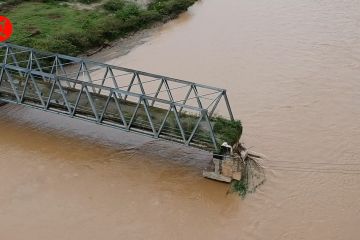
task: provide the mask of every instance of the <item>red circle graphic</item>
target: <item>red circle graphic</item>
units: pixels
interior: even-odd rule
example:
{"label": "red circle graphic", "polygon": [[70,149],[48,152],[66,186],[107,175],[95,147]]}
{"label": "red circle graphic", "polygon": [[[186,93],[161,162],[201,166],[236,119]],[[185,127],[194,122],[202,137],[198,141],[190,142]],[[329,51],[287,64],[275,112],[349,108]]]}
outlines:
{"label": "red circle graphic", "polygon": [[7,18],[4,16],[0,16],[0,42],[5,41],[10,37],[13,31],[13,27],[11,21]]}

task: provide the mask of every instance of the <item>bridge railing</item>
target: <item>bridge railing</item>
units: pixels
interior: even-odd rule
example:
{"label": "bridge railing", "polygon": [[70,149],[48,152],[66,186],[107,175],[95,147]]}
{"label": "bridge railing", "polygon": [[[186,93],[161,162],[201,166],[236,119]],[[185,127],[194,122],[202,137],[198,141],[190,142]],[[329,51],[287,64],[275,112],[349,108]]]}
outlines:
{"label": "bridge railing", "polygon": [[0,43],[0,100],[24,105],[67,115],[71,117],[89,120],[97,123],[147,135],[152,137],[170,140],[201,148],[216,150],[223,139],[214,129],[218,117],[214,116],[221,100],[225,103],[230,120],[234,120],[225,89],[218,88],[145,72],[63,55],[43,52],[29,48],[6,43]]}

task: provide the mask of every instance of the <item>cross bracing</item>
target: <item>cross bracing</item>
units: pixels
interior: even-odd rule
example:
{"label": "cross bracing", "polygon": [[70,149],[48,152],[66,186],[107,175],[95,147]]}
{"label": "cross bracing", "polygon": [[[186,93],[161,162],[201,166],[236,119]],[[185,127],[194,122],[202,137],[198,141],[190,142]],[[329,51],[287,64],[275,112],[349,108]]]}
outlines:
{"label": "cross bracing", "polygon": [[143,134],[156,138],[165,139],[208,150],[216,150],[224,139],[214,129],[217,117],[214,116],[221,101],[225,104],[230,121],[234,121],[233,116],[227,96],[226,90],[192,82],[172,78],[164,76],[64,55],[44,52],[29,48],[6,43],[0,43],[0,100],[67,115],[74,118],[79,118],[92,121],[98,124],[110,126],[127,131]]}

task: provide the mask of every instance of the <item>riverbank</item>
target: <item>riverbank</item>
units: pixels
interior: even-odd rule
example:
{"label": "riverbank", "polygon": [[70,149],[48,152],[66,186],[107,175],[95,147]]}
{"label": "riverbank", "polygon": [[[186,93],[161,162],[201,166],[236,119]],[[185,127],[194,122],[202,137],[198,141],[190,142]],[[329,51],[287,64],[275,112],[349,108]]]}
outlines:
{"label": "riverbank", "polygon": [[117,39],[126,37],[133,33],[174,18],[189,8],[197,0],[155,0],[138,2],[119,0],[97,1],[87,0],[89,1],[79,0],[66,2],[62,1],[31,1],[13,0],[1,5],[0,14],[6,16],[13,22],[14,28],[14,33],[9,42],[21,45],[27,46],[46,51],[57,52],[72,55],[77,55],[86,53],[91,53],[107,45],[111,42]]}

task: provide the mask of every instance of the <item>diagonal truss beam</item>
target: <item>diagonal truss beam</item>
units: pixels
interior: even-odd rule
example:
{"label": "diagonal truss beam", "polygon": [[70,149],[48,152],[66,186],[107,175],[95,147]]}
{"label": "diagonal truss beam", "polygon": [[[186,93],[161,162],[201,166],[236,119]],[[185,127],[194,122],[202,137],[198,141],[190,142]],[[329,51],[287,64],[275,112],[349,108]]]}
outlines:
{"label": "diagonal truss beam", "polygon": [[[98,124],[115,126],[130,131],[141,132],[156,138],[168,138],[168,128],[172,128],[177,140],[186,145],[201,144],[201,140],[196,139],[197,132],[207,129],[209,134],[208,142],[212,143],[212,149],[217,149],[217,137],[212,126],[212,118],[221,100],[225,101],[226,107],[231,120],[234,118],[225,89],[214,87],[155,74],[64,55],[42,52],[29,48],[6,43],[0,43],[0,54],[3,58],[0,64],[0,100],[12,102],[15,98],[17,103],[67,115],[76,118],[84,118]],[[206,109],[201,99],[210,94],[202,94],[203,90],[214,92],[212,102]],[[142,111],[139,113],[145,115],[141,117],[148,120],[149,127],[140,127],[135,119],[141,106]],[[25,92],[31,87],[38,99],[38,103],[32,102]],[[195,122],[192,129],[184,128],[184,117]],[[196,103],[189,103],[191,93],[195,94]],[[166,92],[167,98],[159,97],[161,92]],[[7,89],[3,91],[2,86],[5,80]],[[186,96],[183,100],[175,100],[180,96]],[[139,92],[133,90],[136,84]],[[149,94],[149,89],[154,92]],[[128,85],[123,86],[126,81]]]}

